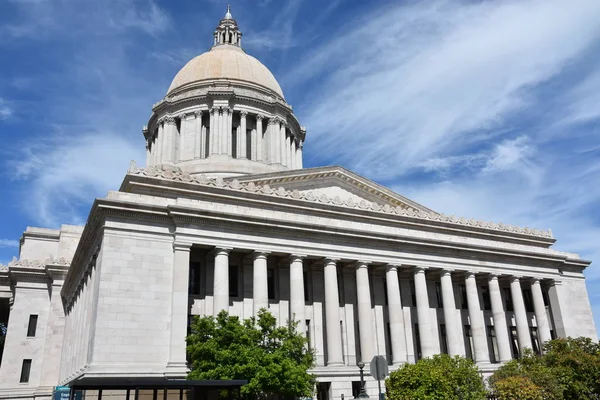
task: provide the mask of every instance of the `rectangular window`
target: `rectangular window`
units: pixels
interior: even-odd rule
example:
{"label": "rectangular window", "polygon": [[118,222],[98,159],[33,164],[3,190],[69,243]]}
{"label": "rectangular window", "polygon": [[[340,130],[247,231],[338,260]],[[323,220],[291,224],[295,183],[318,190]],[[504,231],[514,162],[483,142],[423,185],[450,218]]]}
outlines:
{"label": "rectangular window", "polygon": [[421,349],[420,336],[419,327],[418,323],[414,323],[414,334],[416,349],[416,360],[418,360],[422,358]]}
{"label": "rectangular window", "polygon": [[384,292],[384,298],[385,304],[387,307],[388,303],[388,299],[387,282],[387,278],[384,278],[384,286],[383,284]]}
{"label": "rectangular window", "polygon": [[537,327],[530,327],[530,333],[532,344],[533,349],[532,349],[536,354],[541,355],[541,347],[539,342],[538,331]]}
{"label": "rectangular window", "polygon": [[200,283],[201,269],[201,263],[197,262],[190,262],[189,281],[189,294],[194,295],[199,295],[200,293],[201,281]]}
{"label": "rectangular window", "polygon": [[27,337],[35,337],[36,333],[38,319],[38,315],[30,315],[29,318],[28,328],[27,333]]}
{"label": "rectangular window", "polygon": [[440,336],[440,350],[442,354],[448,354],[447,341],[446,325],[444,324],[440,324],[440,332],[439,330]]}
{"label": "rectangular window", "polygon": [[303,274],[304,292],[304,297],[305,301],[310,301],[309,296],[309,291],[308,282],[309,284],[308,275],[308,271],[304,271]]}
{"label": "rectangular window", "polygon": [[268,292],[268,299],[271,300],[275,300],[275,272],[272,268],[267,270],[267,274],[268,282],[267,280]]}
{"label": "rectangular window", "polygon": [[239,285],[238,266],[234,265],[229,265],[229,296],[235,298],[239,297]]}
{"label": "rectangular window", "polygon": [[487,286],[482,286],[482,294],[484,310],[491,310],[491,301],[489,287]]}
{"label": "rectangular window", "polygon": [[461,295],[461,308],[464,309],[468,309],[468,304],[467,297],[466,286],[464,285],[459,285],[459,287]]}
{"label": "rectangular window", "polygon": [[232,146],[231,150],[232,158],[238,158],[237,149],[237,130],[238,129],[234,128],[232,130],[231,136],[232,134],[232,138],[231,142]]}
{"label": "rectangular window", "polygon": [[513,359],[516,359],[520,358],[518,339],[517,331],[515,326],[511,326],[510,328],[509,326],[510,333],[511,347],[512,351]]}
{"label": "rectangular window", "polygon": [[20,378],[20,383],[27,383],[29,382],[32,360],[30,359],[24,359],[22,364],[22,368]]}
{"label": "rectangular window", "polygon": [[533,302],[532,297],[532,293],[530,289],[525,289],[522,291],[523,295],[525,306],[527,312],[534,312]]}
{"label": "rectangular window", "polygon": [[417,306],[416,301],[416,294],[415,281],[413,280],[411,280],[411,294],[412,306],[415,307]]}
{"label": "rectangular window", "polygon": [[247,129],[246,134],[246,157],[249,161],[251,159],[252,149],[252,131],[251,129]]}
{"label": "rectangular window", "polygon": [[206,127],[205,147],[205,151],[204,158],[208,158],[210,155],[210,127]]}
{"label": "rectangular window", "polygon": [[466,357],[469,358],[473,359],[473,340],[470,325],[464,325],[465,342],[466,352]]}
{"label": "rectangular window", "polygon": [[509,288],[503,288],[506,306],[506,311],[510,311],[510,312],[514,311],[513,303],[512,298],[511,292]]}
{"label": "rectangular window", "polygon": [[439,308],[443,308],[443,298],[441,288],[441,283],[439,282],[435,282],[436,295],[437,301],[437,307]]}
{"label": "rectangular window", "polygon": [[488,347],[490,351],[490,361],[493,363],[497,363],[499,362],[499,358],[498,345],[494,326],[489,325],[487,326],[488,340]]}

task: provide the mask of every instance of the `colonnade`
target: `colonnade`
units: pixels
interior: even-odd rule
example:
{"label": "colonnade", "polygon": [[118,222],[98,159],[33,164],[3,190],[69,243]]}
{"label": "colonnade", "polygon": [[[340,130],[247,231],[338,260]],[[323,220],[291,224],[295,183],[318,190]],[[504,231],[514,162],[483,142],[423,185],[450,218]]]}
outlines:
{"label": "colonnade", "polygon": [[[207,113],[200,110],[181,113],[177,117],[165,116],[158,120],[155,133],[147,142],[147,165],[173,164],[187,161],[207,158],[213,155],[227,155],[233,158],[257,161],[269,164],[279,164],[290,169],[302,169],[302,141],[291,132],[285,120],[279,116],[267,117],[260,114],[249,114],[246,110],[235,111],[228,107],[212,107]],[[239,122],[234,126],[234,113],[236,122],[239,115]]]}
{"label": "colonnade", "polygon": [[[389,342],[393,365],[408,362],[407,336],[413,331],[404,318],[399,273],[410,273],[414,282],[414,293],[421,357],[432,357],[441,347],[434,343],[436,329],[432,329],[440,320],[432,318],[429,301],[427,268],[398,265],[385,265],[385,284],[389,326]],[[464,280],[468,310],[468,318],[472,339],[472,357],[478,364],[490,363],[490,352],[483,310],[480,303],[480,286],[474,272],[446,270],[436,270],[431,275],[439,278],[443,313],[443,322],[446,327],[446,347],[448,354],[465,356],[465,352],[461,313],[457,312],[454,282]],[[344,364],[344,359],[340,321],[340,299],[338,289],[338,259],[325,257],[322,261],[324,278],[324,295],[326,354],[326,366],[340,366]],[[355,268],[356,304],[360,354],[363,361],[368,362],[376,353],[373,340],[375,334],[372,307],[370,262],[361,260],[350,263],[344,262],[344,269],[351,265]],[[512,359],[511,343],[498,275],[484,273],[478,280],[485,279],[489,288],[493,326],[496,336],[499,361],[504,362]],[[286,259],[289,266],[289,278],[290,294],[289,302],[290,318],[299,322],[299,332],[305,333],[305,304],[303,266],[304,254],[290,254]],[[229,311],[229,248],[217,248],[211,253],[214,257],[213,294],[213,315],[217,315],[221,310]],[[532,344],[520,277],[512,276],[509,281],[520,351],[531,348]],[[262,308],[268,308],[268,298],[267,251],[254,251],[253,256],[253,304],[254,316]],[[530,278],[537,327],[540,343],[551,339],[550,328],[539,279]],[[175,257],[175,261],[183,266],[189,264],[189,251],[186,257]],[[411,323],[415,323],[413,315]]]}

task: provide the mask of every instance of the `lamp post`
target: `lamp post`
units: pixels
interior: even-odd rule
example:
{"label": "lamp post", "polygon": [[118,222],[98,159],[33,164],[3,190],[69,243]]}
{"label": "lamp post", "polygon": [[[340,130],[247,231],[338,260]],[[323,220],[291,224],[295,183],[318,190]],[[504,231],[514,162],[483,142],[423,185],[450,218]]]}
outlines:
{"label": "lamp post", "polygon": [[357,398],[369,398],[368,394],[366,393],[365,386],[363,369],[365,365],[362,361],[357,364],[360,370],[360,390],[358,395]]}

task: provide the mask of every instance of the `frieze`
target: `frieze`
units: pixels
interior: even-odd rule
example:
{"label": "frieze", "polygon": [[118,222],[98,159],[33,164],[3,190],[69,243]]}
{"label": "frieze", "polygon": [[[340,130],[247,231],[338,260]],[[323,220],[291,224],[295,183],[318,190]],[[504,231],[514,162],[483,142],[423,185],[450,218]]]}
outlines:
{"label": "frieze", "polygon": [[258,185],[252,182],[248,183],[242,183],[237,180],[227,181],[220,177],[214,178],[209,178],[204,175],[197,175],[193,176],[177,167],[162,165],[145,168],[137,168],[136,163],[132,161],[128,174],[145,176],[201,185],[268,195],[331,205],[354,209],[364,210],[405,217],[479,228],[547,238],[553,238],[551,230],[542,230],[525,227],[521,227],[500,223],[490,222],[453,216],[448,216],[422,210],[418,210],[406,205],[402,206],[398,205],[394,207],[388,204],[382,205],[364,200],[356,201],[351,198],[343,199],[338,196],[328,197],[325,193],[317,196],[311,191],[301,192],[296,189],[290,191],[280,187],[276,189],[272,188],[267,184],[263,185]]}

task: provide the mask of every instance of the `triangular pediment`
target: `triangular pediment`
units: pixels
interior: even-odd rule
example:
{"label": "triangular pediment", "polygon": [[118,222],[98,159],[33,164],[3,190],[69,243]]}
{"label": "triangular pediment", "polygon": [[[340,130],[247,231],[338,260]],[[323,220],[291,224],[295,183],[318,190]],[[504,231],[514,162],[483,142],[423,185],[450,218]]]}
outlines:
{"label": "triangular pediment", "polygon": [[324,195],[330,198],[338,197],[343,201],[350,199],[357,203],[363,200],[381,205],[388,205],[395,207],[410,208],[436,214],[435,212],[370,180],[339,166],[311,168],[265,174],[236,177],[238,181],[247,183],[252,182],[258,185],[268,185],[274,188],[281,187],[291,191],[295,190],[306,194],[310,192],[316,197]]}

